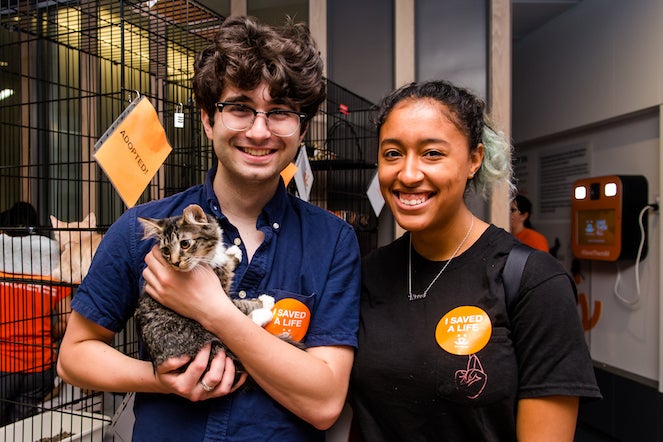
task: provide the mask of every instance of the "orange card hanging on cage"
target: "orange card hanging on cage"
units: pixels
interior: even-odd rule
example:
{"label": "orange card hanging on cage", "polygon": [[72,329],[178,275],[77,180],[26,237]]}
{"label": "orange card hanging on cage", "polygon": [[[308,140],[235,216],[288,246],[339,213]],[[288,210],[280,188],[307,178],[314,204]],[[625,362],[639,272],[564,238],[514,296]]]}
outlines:
{"label": "orange card hanging on cage", "polygon": [[148,99],[144,96],[138,96],[113,123],[95,145],[95,152],[94,156],[97,162],[104,171],[123,200],[128,207],[133,207],[169,154],[172,149],[167,140],[165,131],[158,118],[156,111]]}

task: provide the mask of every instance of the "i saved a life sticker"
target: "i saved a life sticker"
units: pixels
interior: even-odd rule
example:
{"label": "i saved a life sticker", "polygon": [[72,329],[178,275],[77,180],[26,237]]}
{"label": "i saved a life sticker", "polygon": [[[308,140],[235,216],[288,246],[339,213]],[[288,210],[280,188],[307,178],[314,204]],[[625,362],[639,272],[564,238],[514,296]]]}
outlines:
{"label": "i saved a life sticker", "polygon": [[475,306],[460,306],[450,311],[441,318],[437,325],[435,333],[436,340],[440,347],[449,353],[456,355],[467,355],[474,354],[483,349],[490,339],[492,332],[492,324],[487,313],[480,308]]}
{"label": "i saved a life sticker", "polygon": [[273,320],[265,326],[266,330],[275,335],[288,337],[296,342],[300,342],[306,334],[310,323],[310,311],[304,303],[292,298],[285,298],[276,302],[273,309]]}

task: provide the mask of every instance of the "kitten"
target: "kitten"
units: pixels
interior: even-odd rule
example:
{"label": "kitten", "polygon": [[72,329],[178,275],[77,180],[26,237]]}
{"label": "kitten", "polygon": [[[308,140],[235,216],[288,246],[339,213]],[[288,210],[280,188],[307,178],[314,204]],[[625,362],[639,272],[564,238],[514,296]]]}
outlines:
{"label": "kitten", "polygon": [[59,220],[53,215],[49,216],[54,230],[55,239],[60,243],[60,263],[52,270],[52,277],[61,281],[71,283],[80,283],[88,273],[92,258],[97,249],[102,238],[101,234],[97,232],[75,229],[90,229],[96,228],[96,215],[91,211],[82,221],[72,222],[64,222]]}
{"label": "kitten", "polygon": [[[241,260],[242,252],[236,245],[226,249],[222,239],[222,230],[214,217],[205,213],[200,206],[193,204],[185,208],[182,215],[163,219],[138,218],[144,228],[144,239],[156,237],[163,256],[174,269],[181,271],[190,271],[200,263],[208,263],[218,276],[225,292],[229,295],[235,268]],[[207,342],[212,342],[210,361],[221,348],[225,350],[229,356],[234,357],[218,338],[193,320],[184,317],[160,304],[143,291],[136,312],[136,319],[139,332],[152,361],[154,370],[168,358],[186,355],[193,358]],[[271,321],[274,299],[266,294],[256,299],[245,299],[233,300],[234,304],[257,324],[262,327]]]}

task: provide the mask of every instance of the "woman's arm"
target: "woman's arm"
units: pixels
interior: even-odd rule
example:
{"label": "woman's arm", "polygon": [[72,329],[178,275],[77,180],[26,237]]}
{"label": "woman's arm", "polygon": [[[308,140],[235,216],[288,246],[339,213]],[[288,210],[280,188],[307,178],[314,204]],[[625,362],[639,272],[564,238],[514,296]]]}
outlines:
{"label": "woman's arm", "polygon": [[578,397],[570,396],[551,396],[547,397],[520,399],[518,404],[516,428],[517,432],[517,438],[519,442],[573,442],[575,433],[579,401]]}

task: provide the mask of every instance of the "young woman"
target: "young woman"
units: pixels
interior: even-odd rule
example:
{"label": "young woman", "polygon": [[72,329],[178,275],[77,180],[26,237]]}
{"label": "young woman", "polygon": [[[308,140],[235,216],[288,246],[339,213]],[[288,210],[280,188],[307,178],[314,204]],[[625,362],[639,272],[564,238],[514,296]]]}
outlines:
{"label": "young woman", "polygon": [[501,274],[508,254],[517,241],[509,233],[474,217],[464,201],[470,187],[486,197],[493,183],[510,178],[510,144],[486,122],[484,102],[465,90],[443,81],[407,85],[387,96],[381,103],[378,116],[379,144],[378,172],[381,191],[397,222],[407,233],[364,259],[359,340],[351,381],[351,399],[356,420],[365,441],[401,440],[492,441],[532,440],[573,441],[579,397],[600,398],[577,310],[574,285],[566,272],[550,254],[532,251],[525,266],[518,297],[512,308],[506,308]]}

